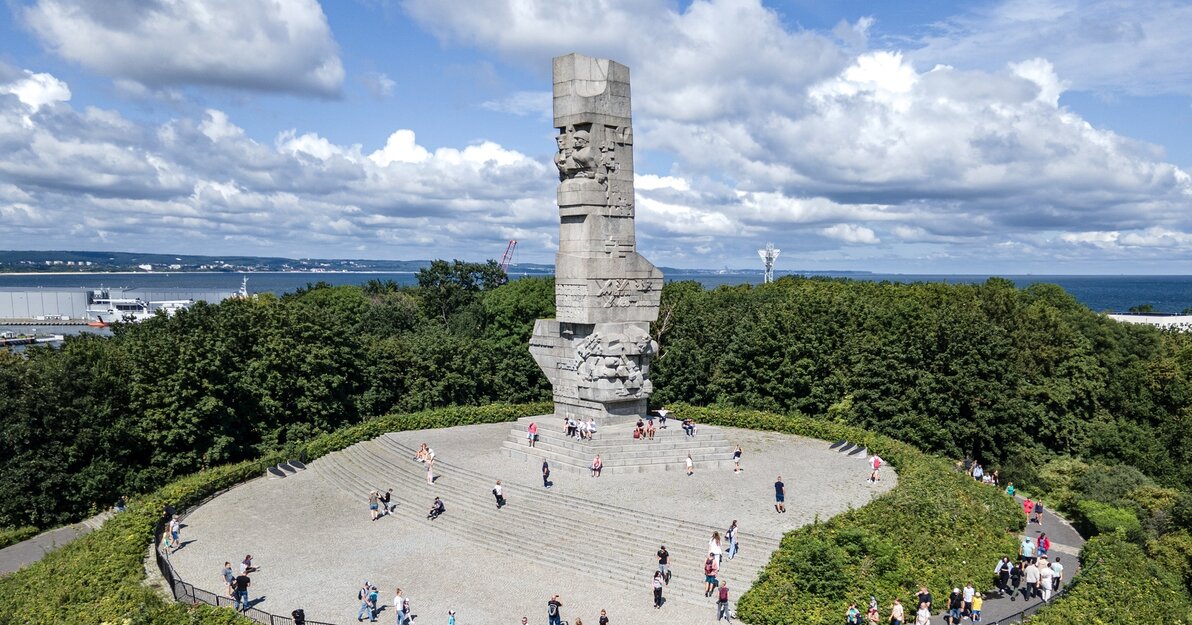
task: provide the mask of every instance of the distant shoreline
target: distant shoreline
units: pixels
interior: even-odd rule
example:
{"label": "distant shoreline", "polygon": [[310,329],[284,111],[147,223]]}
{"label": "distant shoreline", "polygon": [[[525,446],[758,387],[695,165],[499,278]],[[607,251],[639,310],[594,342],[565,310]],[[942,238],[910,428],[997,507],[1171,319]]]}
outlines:
{"label": "distant shoreline", "polygon": [[73,276],[102,275],[132,275],[155,276],[166,276],[182,274],[219,275],[283,274],[288,275],[295,274],[316,275],[357,274],[416,274],[416,271],[382,270],[354,271],[199,271],[178,271],[149,272],[141,271],[101,271],[47,272],[0,272],[0,276]]}

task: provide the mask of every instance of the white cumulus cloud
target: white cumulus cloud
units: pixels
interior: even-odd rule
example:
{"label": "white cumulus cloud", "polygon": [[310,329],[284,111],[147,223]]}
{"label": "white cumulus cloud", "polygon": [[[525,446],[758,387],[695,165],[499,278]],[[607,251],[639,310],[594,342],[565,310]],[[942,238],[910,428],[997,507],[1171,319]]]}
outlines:
{"label": "white cumulus cloud", "polygon": [[197,84],[327,96],[338,96],[345,75],[338,49],[318,0],[112,0],[98,3],[87,0],[40,0],[19,10],[25,24],[49,51],[110,77],[154,87]]}

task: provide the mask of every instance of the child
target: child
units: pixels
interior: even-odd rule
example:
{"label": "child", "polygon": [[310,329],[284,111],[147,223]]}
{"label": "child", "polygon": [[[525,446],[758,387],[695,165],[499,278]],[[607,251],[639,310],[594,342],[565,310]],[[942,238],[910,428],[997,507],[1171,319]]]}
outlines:
{"label": "child", "polygon": [[981,622],[981,613],[983,602],[983,598],[981,593],[979,590],[974,596],[972,602],[972,611],[971,616],[974,623]]}
{"label": "child", "polygon": [[455,613],[454,610],[449,610],[448,613],[449,616],[448,621],[448,625],[456,625]]}

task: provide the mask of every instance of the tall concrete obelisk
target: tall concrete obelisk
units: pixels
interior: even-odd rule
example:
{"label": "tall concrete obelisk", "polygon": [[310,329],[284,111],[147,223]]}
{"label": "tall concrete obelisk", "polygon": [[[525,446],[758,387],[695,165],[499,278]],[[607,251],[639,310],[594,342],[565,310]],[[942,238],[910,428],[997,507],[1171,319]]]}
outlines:
{"label": "tall concrete obelisk", "polygon": [[553,59],[554,124],[558,130],[556,162],[560,179],[557,195],[561,221],[559,249],[556,258],[556,319],[536,321],[529,352],[554,386],[555,413],[607,422],[644,414],[652,386],[649,377],[650,361],[658,346],[649,336],[649,324],[657,319],[663,274],[636,251],[631,112],[628,67],[606,59],[595,59],[574,53]]}

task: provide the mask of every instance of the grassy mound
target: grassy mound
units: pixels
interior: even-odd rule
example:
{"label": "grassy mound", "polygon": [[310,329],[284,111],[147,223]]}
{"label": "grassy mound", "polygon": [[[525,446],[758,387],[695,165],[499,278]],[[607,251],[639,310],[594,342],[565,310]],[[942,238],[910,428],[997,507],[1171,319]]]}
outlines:
{"label": "grassy mound", "polygon": [[[737,611],[741,619],[755,625],[812,625],[841,623],[849,601],[867,602],[870,595],[877,597],[884,610],[897,596],[912,613],[909,602],[920,585],[926,585],[938,599],[947,596],[948,590],[969,581],[985,585],[998,558],[1015,553],[1017,533],[1024,527],[1024,518],[1016,503],[999,489],[985,486],[955,471],[951,463],[888,437],[828,421],[736,409],[675,406],[675,413],[702,423],[786,433],[831,441],[848,440],[879,454],[897,470],[900,482],[894,489],[865,506],[788,533],[753,587],[740,598]],[[815,488],[814,484],[799,484],[797,488]]]}

